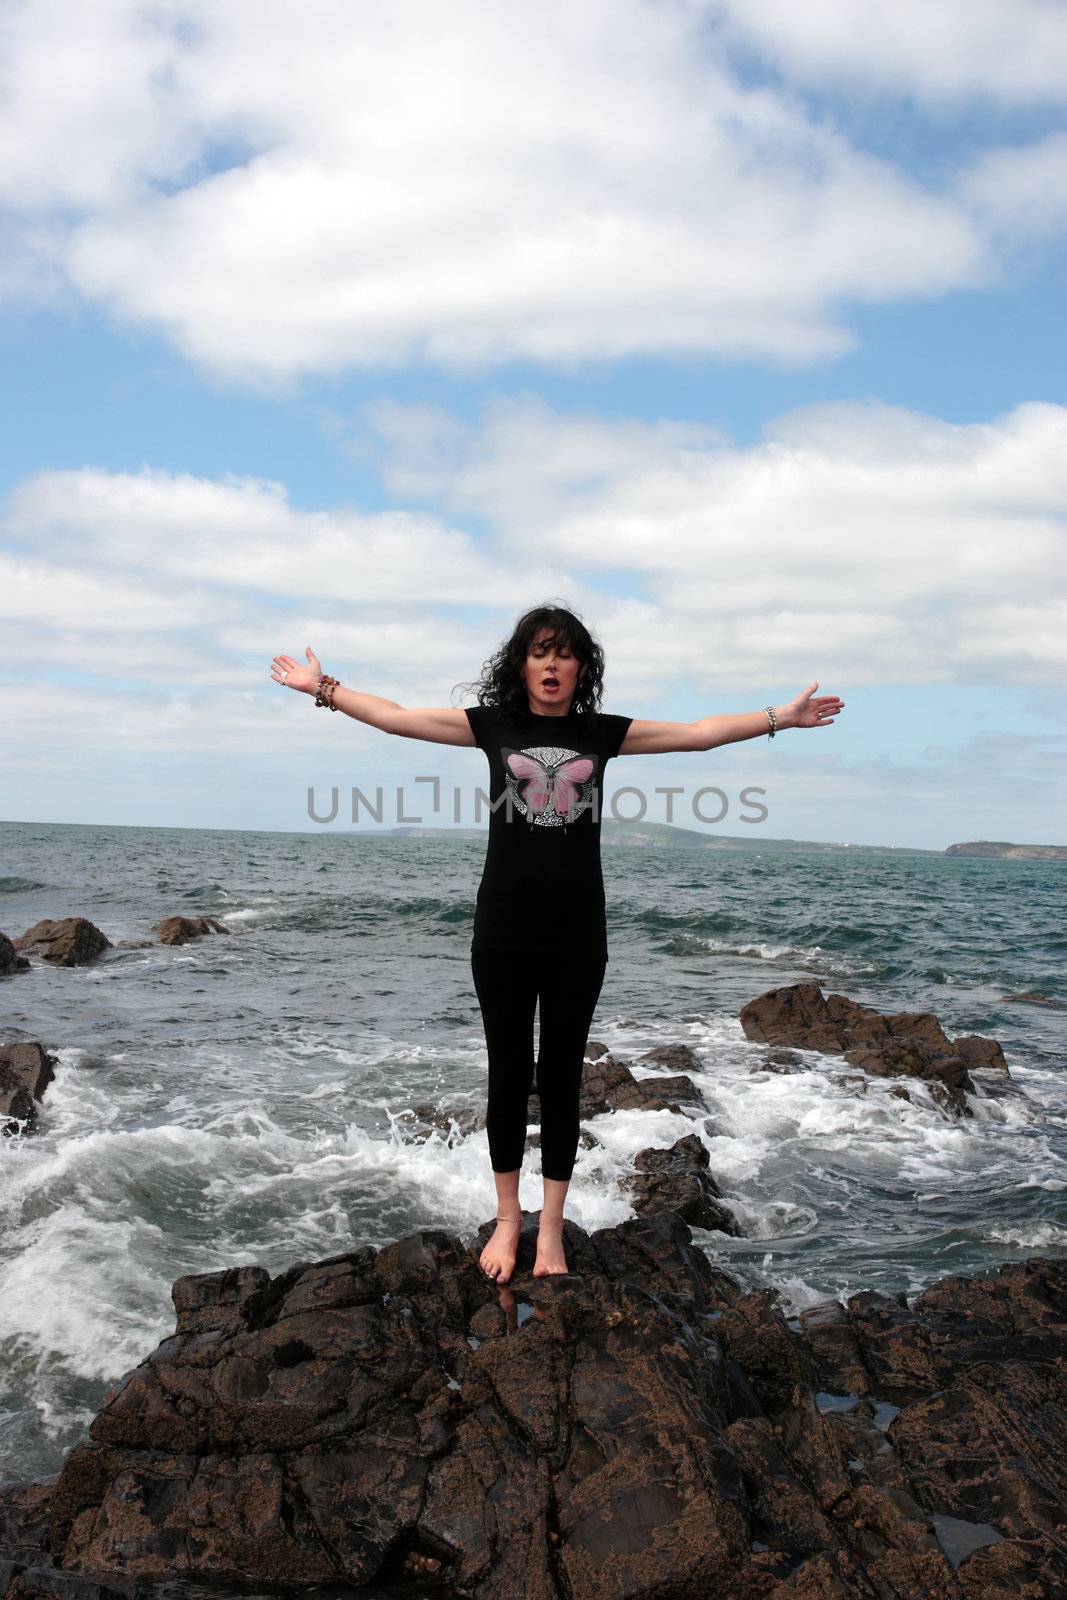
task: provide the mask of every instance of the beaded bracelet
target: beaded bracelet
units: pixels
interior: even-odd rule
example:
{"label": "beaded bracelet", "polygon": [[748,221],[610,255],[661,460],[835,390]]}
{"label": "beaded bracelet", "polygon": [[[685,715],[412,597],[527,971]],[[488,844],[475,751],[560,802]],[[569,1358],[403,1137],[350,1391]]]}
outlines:
{"label": "beaded bracelet", "polygon": [[321,674],[316,691],[315,703],[316,707],[328,707],[333,711],[339,709],[333,702],[333,697],[336,687],[340,686],[339,680],[327,674]]}
{"label": "beaded bracelet", "polygon": [[772,706],[764,708],[769,721],[769,727],[768,738],[770,739],[774,737],[777,730],[777,721],[775,712]]}

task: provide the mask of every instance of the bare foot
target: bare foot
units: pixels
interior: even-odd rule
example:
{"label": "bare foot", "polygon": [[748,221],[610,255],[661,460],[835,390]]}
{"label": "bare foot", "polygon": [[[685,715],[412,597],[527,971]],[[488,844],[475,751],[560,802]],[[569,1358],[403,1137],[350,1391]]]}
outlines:
{"label": "bare foot", "polygon": [[568,1273],[569,1269],[565,1257],[562,1236],[562,1222],[550,1223],[543,1220],[539,1224],[536,1256],[533,1272],[533,1276],[542,1276]]}
{"label": "bare foot", "polygon": [[520,1215],[513,1221],[498,1221],[493,1234],[481,1253],[480,1264],[486,1275],[498,1283],[507,1282],[514,1268],[522,1220]]}

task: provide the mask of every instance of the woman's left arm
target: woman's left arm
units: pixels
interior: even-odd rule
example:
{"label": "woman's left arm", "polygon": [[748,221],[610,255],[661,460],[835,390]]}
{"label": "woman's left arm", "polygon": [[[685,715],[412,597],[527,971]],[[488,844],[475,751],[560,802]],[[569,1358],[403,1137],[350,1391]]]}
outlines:
{"label": "woman's left arm", "polygon": [[[706,717],[690,723],[639,719],[634,719],[619,749],[619,754],[653,754],[683,751],[705,751],[718,746],[750,739],[771,733],[771,723],[766,710]],[[831,726],[845,702],[834,695],[815,697],[817,681],[787,704],[774,709],[777,730]]]}

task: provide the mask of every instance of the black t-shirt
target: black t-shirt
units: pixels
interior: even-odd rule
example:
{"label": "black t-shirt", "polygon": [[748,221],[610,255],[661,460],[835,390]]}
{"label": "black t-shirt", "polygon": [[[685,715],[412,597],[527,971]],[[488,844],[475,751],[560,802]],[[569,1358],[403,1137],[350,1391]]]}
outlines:
{"label": "black t-shirt", "polygon": [[476,741],[489,758],[489,835],[483,873],[477,897],[471,950],[510,949],[607,955],[605,900],[600,855],[604,768],[617,753],[633,719],[605,713],[561,717],[478,706],[465,710]]}

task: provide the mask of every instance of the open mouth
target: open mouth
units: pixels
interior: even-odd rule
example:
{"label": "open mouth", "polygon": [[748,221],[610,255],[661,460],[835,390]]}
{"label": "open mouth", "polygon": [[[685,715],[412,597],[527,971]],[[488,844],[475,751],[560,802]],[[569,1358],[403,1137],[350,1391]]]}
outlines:
{"label": "open mouth", "polygon": [[558,680],[551,678],[546,678],[543,682],[543,688],[547,690],[553,690],[558,688],[559,686]]}

